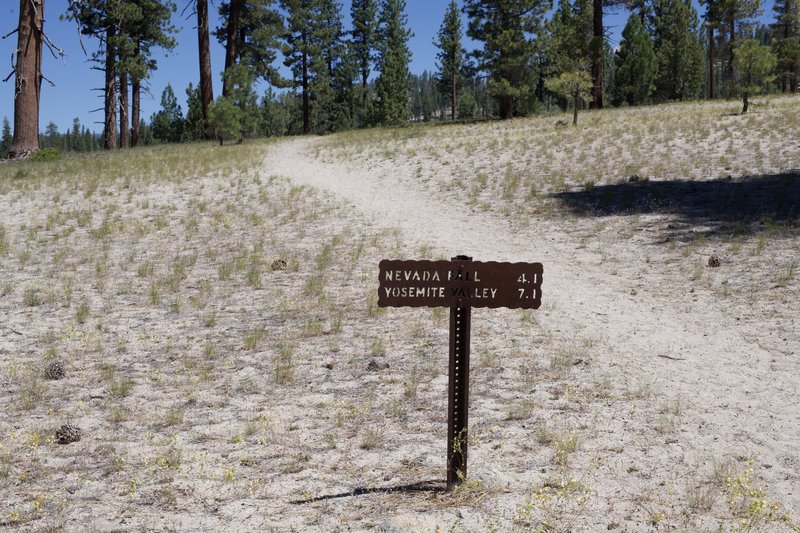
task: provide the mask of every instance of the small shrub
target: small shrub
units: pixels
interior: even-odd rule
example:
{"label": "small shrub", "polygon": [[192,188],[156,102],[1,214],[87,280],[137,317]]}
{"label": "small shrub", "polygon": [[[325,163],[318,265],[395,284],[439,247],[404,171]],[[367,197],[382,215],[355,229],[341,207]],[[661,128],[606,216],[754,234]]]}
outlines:
{"label": "small shrub", "polygon": [[89,316],[90,309],[89,304],[84,300],[79,306],[76,312],[76,321],[80,324],[84,324]]}
{"label": "small shrub", "polygon": [[44,300],[39,289],[35,288],[26,288],[23,293],[23,304],[28,307],[35,307],[43,305]]}
{"label": "small shrub", "polygon": [[122,379],[120,380],[116,380],[111,382],[108,387],[108,393],[111,398],[115,399],[119,399],[124,397],[128,395],[132,387],[133,383],[130,379]]}
{"label": "small shrub", "polygon": [[61,151],[55,148],[43,148],[36,151],[31,154],[28,159],[30,161],[53,161],[61,159],[62,155]]}

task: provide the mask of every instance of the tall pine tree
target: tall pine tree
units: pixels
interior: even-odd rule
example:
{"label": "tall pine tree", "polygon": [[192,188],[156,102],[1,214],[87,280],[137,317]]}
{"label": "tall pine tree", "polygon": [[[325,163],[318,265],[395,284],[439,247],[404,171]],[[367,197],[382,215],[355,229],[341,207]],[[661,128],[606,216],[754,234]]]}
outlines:
{"label": "tall pine tree", "polygon": [[776,0],[772,7],[777,18],[773,26],[773,33],[775,40],[775,51],[777,58],[777,66],[779,74],[782,92],[789,92],[796,93],[798,89],[798,81],[800,77],[800,2],[796,0]]}
{"label": "tall pine tree", "polygon": [[347,99],[352,87],[353,74],[343,65],[346,47],[341,5],[338,0],[319,0],[317,16],[314,25],[313,39],[319,52],[311,65],[312,77],[312,129],[317,133],[330,133],[349,124]]}
{"label": "tall pine tree", "polygon": [[154,51],[157,47],[167,51],[174,49],[177,43],[173,35],[178,31],[171,23],[171,17],[177,8],[173,0],[135,0],[134,2],[140,13],[129,23],[127,33],[131,43],[127,49],[133,51],[122,70],[130,75],[131,81],[131,135],[130,142],[131,146],[137,146],[140,142],[141,106],[141,84],[144,79],[149,78],[151,72],[157,69],[157,63],[154,57]]}
{"label": "tall pine tree", "polygon": [[440,49],[437,54],[438,64],[437,78],[441,92],[449,96],[451,107],[451,120],[456,120],[458,105],[458,92],[460,81],[463,76],[465,51],[462,46],[462,36],[461,13],[455,0],[451,0],[445,13],[443,22],[439,30],[435,44]]}
{"label": "tall pine tree", "polygon": [[703,68],[703,50],[698,29],[699,22],[697,14],[691,4],[691,0],[655,0],[653,4],[654,36],[654,44],[658,66],[658,74],[655,82],[657,94],[660,100],[679,100],[698,97],[702,86]]}
{"label": "tall pine tree", "polygon": [[699,0],[701,4],[705,5],[704,21],[705,30],[708,37],[706,51],[708,63],[708,98],[712,100],[717,97],[717,45],[715,33],[720,27],[722,23],[721,14],[722,0]]}
{"label": "tall pine tree", "polygon": [[209,138],[213,135],[210,130],[209,117],[209,110],[214,98],[213,95],[213,85],[210,53],[209,30],[209,21],[208,0],[195,0],[196,13],[197,17],[198,45],[198,51],[200,82],[199,81],[201,109],[205,138]]}
{"label": "tall pine tree", "polygon": [[17,28],[17,50],[13,67],[13,73],[15,78],[14,109],[14,124],[13,139],[7,154],[9,158],[22,158],[39,149],[39,112],[42,76],[42,51],[44,40],[44,0],[19,0],[19,20]]}
{"label": "tall pine tree", "polygon": [[[225,72],[237,63],[250,67],[257,76],[275,85],[282,85],[282,79],[273,64],[280,46],[279,38],[284,34],[282,16],[273,6],[274,0],[227,0],[220,3],[219,12],[222,25],[215,30],[215,35],[225,47]],[[223,96],[227,95],[230,89],[228,82],[223,81]],[[233,78],[222,76],[225,81]]]}
{"label": "tall pine tree", "polygon": [[375,59],[378,36],[378,17],[378,0],[351,0],[351,15],[353,27],[351,34],[352,38],[351,51],[357,63],[361,79],[361,93],[360,124],[366,122],[368,113],[369,81],[370,72]]}
{"label": "tall pine tree", "polygon": [[[94,61],[101,64],[105,74],[104,95],[104,147],[108,150],[117,148],[117,95],[121,88],[125,90],[122,99],[123,109],[123,121],[127,113],[127,74],[134,74],[134,82],[144,77],[156,66],[149,52],[152,46],[174,46],[174,42],[165,33],[170,32],[169,19],[175,7],[171,1],[155,0],[83,0],[69,2],[70,9],[66,16],[79,24],[81,33],[97,38],[102,46],[93,56]],[[138,86],[134,91],[134,106],[138,112]],[[127,124],[123,124],[123,131],[127,129]],[[124,131],[123,138],[128,134]]]}
{"label": "tall pine tree", "polygon": [[737,86],[743,101],[742,115],[747,113],[749,108],[749,97],[762,92],[765,84],[775,79],[772,73],[776,65],[776,59],[770,47],[760,44],[756,39],[746,39],[741,41],[735,52],[734,61],[734,67],[737,74]]}
{"label": "tall pine tree", "polygon": [[728,94],[736,91],[734,60],[736,46],[741,38],[748,36],[754,19],[761,14],[761,0],[720,0],[720,30],[726,34],[727,40],[727,51],[725,75],[728,86]]}
{"label": "tall pine tree", "polygon": [[534,55],[533,37],[541,32],[543,15],[551,5],[547,0],[466,0],[464,10],[470,19],[467,35],[484,43],[483,48],[473,53],[477,60],[477,68],[488,73],[490,77],[489,92],[498,100],[501,118],[506,119],[512,118],[514,113],[514,100],[531,91],[530,62]]}
{"label": "tall pine tree", "polygon": [[283,51],[285,58],[284,64],[291,69],[293,77],[293,86],[300,89],[302,117],[302,134],[309,134],[311,130],[310,106],[311,64],[317,50],[313,37],[313,21],[317,14],[318,0],[281,0],[281,5],[286,13],[286,25],[285,44]]}
{"label": "tall pine tree", "polygon": [[411,57],[411,53],[408,47],[408,41],[412,34],[407,28],[407,16],[405,12],[406,0],[383,0],[379,18],[380,24],[379,28],[381,43],[378,62],[380,74],[376,82],[377,104],[377,122],[386,125],[400,125],[408,122],[410,101],[409,86],[409,64]]}
{"label": "tall pine tree", "polygon": [[626,102],[630,105],[638,105],[647,102],[655,87],[654,82],[657,73],[658,65],[652,43],[642,24],[638,14],[632,12],[622,33],[622,40],[615,56],[616,69],[615,73],[616,95],[616,103]]}
{"label": "tall pine tree", "polygon": [[153,133],[154,137],[164,143],[169,143],[180,142],[182,139],[184,122],[182,110],[178,102],[171,85],[167,84],[161,95],[161,110],[154,114],[151,120]]}

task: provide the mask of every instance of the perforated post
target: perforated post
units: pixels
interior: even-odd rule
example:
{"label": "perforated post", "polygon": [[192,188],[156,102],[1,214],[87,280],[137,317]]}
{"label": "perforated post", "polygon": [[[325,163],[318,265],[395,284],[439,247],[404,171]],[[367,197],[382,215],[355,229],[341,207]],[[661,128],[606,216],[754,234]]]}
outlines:
{"label": "perforated post", "polygon": [[[451,488],[465,479],[467,474],[468,426],[469,386],[470,325],[471,319],[471,308],[468,304],[462,307],[450,307],[449,394],[448,421],[447,474],[447,489]],[[472,257],[464,256],[455,256],[453,261],[472,261]]]}

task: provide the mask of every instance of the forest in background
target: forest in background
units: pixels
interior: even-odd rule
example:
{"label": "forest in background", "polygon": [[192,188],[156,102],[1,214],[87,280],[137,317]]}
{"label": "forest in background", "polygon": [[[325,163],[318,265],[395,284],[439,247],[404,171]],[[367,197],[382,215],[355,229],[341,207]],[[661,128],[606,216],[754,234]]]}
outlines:
{"label": "forest in background", "polygon": [[[20,0],[20,21],[15,31],[18,42],[12,74],[16,89],[13,124],[5,117],[0,138],[0,157],[21,158],[45,147],[52,151],[109,150],[147,144],[211,139],[240,142],[249,137],[326,133],[375,126],[395,126],[437,120],[503,119],[571,108],[575,124],[583,107],[630,106],[703,98],[741,98],[746,113],[751,95],[768,92],[797,93],[800,68],[798,0],[776,0],[771,25],[756,22],[762,11],[760,0],[702,0],[703,13],[697,13],[690,0],[559,0],[557,7],[547,0],[452,0],[445,11],[435,43],[438,50],[436,72],[410,73],[409,29],[405,0],[353,0],[349,14],[352,30],[346,32],[341,3],[336,0],[229,0],[218,3],[221,26],[209,29],[209,0],[192,0],[182,6],[170,0],[70,0],[68,12],[50,14],[74,21],[83,36],[100,44],[93,56],[94,68],[103,72],[103,131],[96,135],[76,119],[70,131],[60,132],[52,121],[43,132],[38,131],[42,52],[63,53],[46,35],[44,0]],[[141,116],[142,83],[156,67],[155,50],[179,47],[172,18],[187,8],[196,21],[198,45],[198,82],[181,89],[168,85],[161,95],[161,108],[148,119]],[[631,11],[618,47],[611,48],[603,20],[605,10],[623,6]],[[212,37],[225,47],[222,94],[214,98],[209,46]],[[469,51],[462,46],[465,34],[481,46]],[[277,67],[280,56],[292,76],[282,76]],[[186,95],[186,111],[179,105],[176,89]],[[268,86],[261,96],[254,89],[257,80]]]}

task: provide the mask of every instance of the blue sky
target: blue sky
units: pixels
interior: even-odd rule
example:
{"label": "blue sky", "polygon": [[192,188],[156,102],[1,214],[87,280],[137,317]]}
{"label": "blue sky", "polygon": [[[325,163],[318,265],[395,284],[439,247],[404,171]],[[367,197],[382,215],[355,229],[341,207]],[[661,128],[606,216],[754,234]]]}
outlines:
{"label": "blue sky", "polygon": [[[74,117],[78,117],[82,123],[97,131],[101,130],[102,112],[90,112],[102,107],[102,92],[93,90],[103,85],[103,73],[92,68],[81,48],[78,32],[74,23],[60,20],[59,16],[66,11],[67,0],[47,0],[45,31],[65,52],[65,60],[55,59],[45,50],[44,75],[54,83],[55,88],[43,81],[40,118],[40,132],[51,121],[55,122],[62,133],[69,128]],[[142,117],[147,120],[159,107],[161,93],[168,82],[172,85],[185,112],[185,89],[190,82],[196,85],[199,77],[197,62],[197,41],[194,18],[187,19],[179,14],[189,0],[176,0],[179,12],[174,15],[173,24],[179,28],[178,45],[169,55],[157,54],[158,68],[149,79],[150,93],[142,95]],[[410,43],[412,54],[411,71],[418,74],[425,70],[435,70],[436,48],[433,43],[449,0],[407,0],[407,11],[410,29],[415,33]],[[18,0],[0,0],[0,35],[13,30],[18,20]],[[4,116],[13,119],[13,76],[7,83],[0,83],[0,121]],[[16,34],[0,41],[0,79],[4,78],[11,70],[9,58],[16,45]],[[628,14],[620,8],[606,17],[605,23],[609,28],[612,44],[616,45]],[[224,49],[212,38],[212,69],[214,73],[215,96],[219,93],[221,71],[224,60]],[[210,27],[219,26],[216,7],[221,0],[212,0]],[[350,0],[342,0],[345,25],[349,26]],[[765,0],[764,11],[768,20],[773,19],[771,11],[772,0]],[[90,53],[97,45],[91,38],[83,37],[84,44]],[[476,45],[468,41],[465,45],[468,50]],[[261,86],[258,93],[262,94],[267,87]]]}

